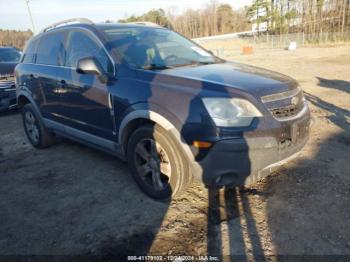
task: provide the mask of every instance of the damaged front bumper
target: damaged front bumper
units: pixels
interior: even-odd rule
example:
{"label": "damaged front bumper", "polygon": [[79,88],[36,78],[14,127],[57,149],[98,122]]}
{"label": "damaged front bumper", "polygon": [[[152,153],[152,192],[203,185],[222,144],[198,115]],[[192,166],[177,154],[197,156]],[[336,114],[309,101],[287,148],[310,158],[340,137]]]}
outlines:
{"label": "damaged front bumper", "polygon": [[293,158],[300,152],[307,142],[309,137],[310,119],[310,113],[307,107],[303,114],[287,122],[281,123],[274,122],[281,126],[269,133],[267,129],[262,136],[257,129],[247,137],[232,139],[225,139],[215,143],[206,156],[200,161],[193,163],[193,170],[194,176],[208,186],[230,186],[249,185],[262,179],[276,170],[281,165]]}

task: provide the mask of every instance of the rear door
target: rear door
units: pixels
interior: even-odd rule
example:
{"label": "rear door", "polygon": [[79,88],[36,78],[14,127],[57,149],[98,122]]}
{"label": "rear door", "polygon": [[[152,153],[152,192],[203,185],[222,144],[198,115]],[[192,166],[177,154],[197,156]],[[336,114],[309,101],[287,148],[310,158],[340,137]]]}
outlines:
{"label": "rear door", "polygon": [[62,68],[64,61],[64,45],[65,31],[56,31],[54,32],[45,34],[40,38],[35,59],[36,69],[30,76],[36,84],[35,93],[36,100],[44,118],[48,118],[62,123],[62,114],[63,116],[62,108],[60,104],[60,95],[62,88],[61,84],[58,80],[57,76]]}
{"label": "rear door", "polygon": [[111,60],[105,50],[96,37],[86,30],[74,29],[67,34],[66,47],[66,54],[65,65],[58,76],[60,83],[64,84],[65,88],[61,93],[61,103],[64,109],[63,116],[66,125],[104,138],[110,139],[114,139],[113,130],[113,123],[111,113],[111,107],[109,99],[109,93],[108,89],[112,87],[111,80],[106,83],[102,83],[96,75],[78,73],[76,69],[78,61],[83,58],[91,57],[95,57],[105,70],[106,74],[113,75],[114,68]]}
{"label": "rear door", "polygon": [[[20,63],[15,69],[16,75],[15,73],[17,85],[17,89],[23,90],[29,93],[36,94],[36,88],[38,85],[38,79],[33,77],[34,75],[38,75],[38,71],[35,64],[34,65],[37,46],[39,40],[40,39],[36,38],[29,41],[26,46],[25,50]],[[36,103],[39,104],[41,103],[41,96],[39,97],[37,95],[33,96]]]}

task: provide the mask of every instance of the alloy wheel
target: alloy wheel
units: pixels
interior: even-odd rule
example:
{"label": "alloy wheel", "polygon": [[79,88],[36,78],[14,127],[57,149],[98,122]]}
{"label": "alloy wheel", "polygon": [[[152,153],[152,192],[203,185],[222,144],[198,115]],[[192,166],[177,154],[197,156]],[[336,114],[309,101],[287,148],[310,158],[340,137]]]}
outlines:
{"label": "alloy wheel", "polygon": [[30,138],[34,143],[38,143],[39,139],[39,128],[36,121],[35,117],[32,112],[28,111],[26,112],[25,113],[25,126],[28,134]]}
{"label": "alloy wheel", "polygon": [[168,185],[171,175],[171,166],[168,155],[162,146],[157,142],[153,139],[148,138],[142,140],[137,143],[135,150],[135,163],[136,169],[139,175],[144,182],[155,191],[161,191],[165,189]]}

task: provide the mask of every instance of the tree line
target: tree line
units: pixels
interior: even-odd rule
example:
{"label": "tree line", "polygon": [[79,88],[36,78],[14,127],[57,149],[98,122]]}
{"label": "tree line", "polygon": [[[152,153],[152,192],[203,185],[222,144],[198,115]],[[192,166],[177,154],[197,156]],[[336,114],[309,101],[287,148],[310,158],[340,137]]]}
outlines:
{"label": "tree line", "polygon": [[249,22],[246,17],[246,11],[243,9],[233,10],[230,4],[219,4],[215,1],[211,1],[204,5],[204,7],[200,9],[192,9],[190,8],[185,10],[181,13],[176,13],[174,10],[170,9],[166,12],[162,9],[154,9],[140,16],[135,16],[133,15],[125,19],[122,19],[117,22],[131,22],[146,21],[153,22],[172,29],[190,38],[200,37],[249,30],[250,28]]}
{"label": "tree line", "polygon": [[154,9],[140,16],[131,16],[125,19],[118,20],[124,22],[149,21],[173,29],[188,37],[193,38],[221,34],[251,30],[253,24],[255,24],[259,34],[260,25],[264,23],[266,30],[271,34],[281,34],[293,32],[303,32],[309,34],[318,34],[324,32],[344,32],[350,29],[350,0],[253,0],[251,5],[234,11],[230,4],[219,4],[217,1],[213,0],[200,9],[188,9],[179,14],[174,12],[170,9],[166,12],[162,9]]}
{"label": "tree line", "polygon": [[23,49],[27,40],[33,35],[32,31],[28,30],[27,31],[7,30],[1,30],[0,28],[0,46],[12,46],[16,47],[20,49]]}

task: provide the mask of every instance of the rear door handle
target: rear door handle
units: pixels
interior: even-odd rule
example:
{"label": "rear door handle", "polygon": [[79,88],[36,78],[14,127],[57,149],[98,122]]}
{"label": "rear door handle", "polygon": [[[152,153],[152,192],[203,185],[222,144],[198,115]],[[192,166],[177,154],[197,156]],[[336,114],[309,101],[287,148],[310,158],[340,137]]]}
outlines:
{"label": "rear door handle", "polygon": [[67,88],[67,84],[65,80],[61,80],[60,83],[60,87],[63,88]]}

